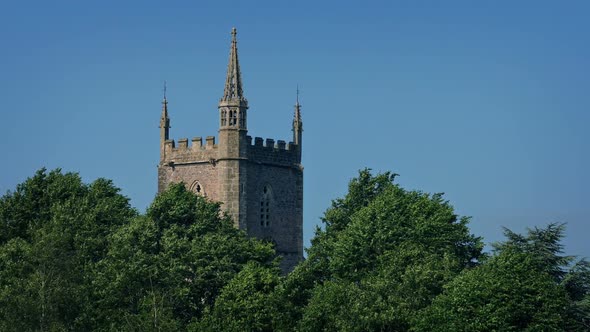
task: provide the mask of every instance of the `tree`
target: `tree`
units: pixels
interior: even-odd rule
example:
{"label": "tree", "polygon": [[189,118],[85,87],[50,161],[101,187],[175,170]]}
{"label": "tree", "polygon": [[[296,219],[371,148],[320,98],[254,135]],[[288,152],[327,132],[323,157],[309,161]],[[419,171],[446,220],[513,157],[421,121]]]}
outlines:
{"label": "tree", "polygon": [[551,224],[544,228],[529,229],[525,236],[505,229],[506,241],[495,245],[495,255],[480,266],[465,272],[447,285],[444,292],[434,300],[433,304],[422,312],[417,322],[416,331],[489,331],[493,330],[512,331],[580,331],[589,329],[587,300],[590,287],[589,271],[586,263],[582,261],[568,269],[573,257],[561,255],[564,224]]}
{"label": "tree", "polygon": [[92,296],[92,280],[85,272],[92,270],[93,265],[104,257],[107,251],[107,240],[112,231],[137,214],[130,206],[127,198],[119,194],[119,190],[109,180],[99,179],[88,185],[83,183],[76,173],[62,173],[59,169],[48,173],[43,169],[17,187],[16,191],[8,193],[0,199],[0,330],[34,330],[87,329],[89,316],[89,300]]}
{"label": "tree", "polygon": [[200,320],[215,302],[224,287],[251,261],[268,268],[276,267],[272,245],[247,237],[244,232],[234,228],[229,217],[221,215],[220,206],[190,192],[181,184],[170,185],[168,190],[158,195],[144,216],[136,218],[113,234],[107,257],[99,263],[95,282],[100,293],[98,306],[100,325],[116,329],[131,329],[140,320],[153,330],[164,330],[185,329],[190,322]]}
{"label": "tree", "polygon": [[193,325],[191,331],[233,331],[237,332],[246,331],[273,331],[272,322],[272,314],[274,306],[272,294],[279,282],[280,270],[276,267],[263,266],[257,263],[251,262],[232,279],[222,290],[213,307],[205,314],[202,321]]}
{"label": "tree", "polygon": [[129,206],[129,202],[109,180],[99,179],[90,184],[84,184],[78,175],[57,170],[48,173],[43,169],[0,199],[0,331],[43,330],[182,330],[192,320],[200,320],[204,311],[214,304],[222,289],[251,261],[271,270],[276,268],[275,255],[271,244],[248,238],[245,233],[234,228],[229,218],[221,214],[220,206],[190,192],[181,184],[171,186],[169,190],[157,196],[145,215],[141,216]]}
{"label": "tree", "polygon": [[442,195],[405,190],[393,182],[395,176],[389,173],[374,175],[366,169],[351,181],[345,197],[334,201],[323,217],[324,229],[317,229],[307,259],[286,277],[281,277],[272,244],[247,237],[220,211],[220,205],[188,191],[183,184],[172,185],[157,196],[144,215],[139,215],[111,182],[102,178],[85,185],[77,174],[42,170],[0,199],[0,331],[56,330],[137,331],[319,331],[485,331],[590,330],[590,263],[562,253],[563,224],[551,224],[544,228],[533,228],[523,235],[505,229],[506,241],[495,244],[492,256],[483,255],[481,239],[470,234],[467,226],[469,218],[457,216]]}
{"label": "tree", "polygon": [[[339,330],[359,331],[374,330],[407,330],[416,312],[429,304],[432,299],[441,292],[443,285],[466,268],[473,267],[481,256],[482,244],[480,239],[470,234],[467,226],[468,218],[457,218],[450,204],[442,199],[442,194],[431,195],[416,191],[407,191],[393,183],[394,175],[386,173],[373,176],[369,170],[363,170],[349,185],[349,191],[344,198],[335,200],[322,218],[326,229],[318,229],[308,252],[308,259],[297,267],[277,289],[278,296],[285,300],[276,315],[277,325],[283,330],[291,330],[301,320],[299,330],[320,330],[328,326],[337,326]],[[331,308],[332,315],[326,316],[319,320],[319,313],[327,307]],[[350,308],[360,308],[356,312]]]}

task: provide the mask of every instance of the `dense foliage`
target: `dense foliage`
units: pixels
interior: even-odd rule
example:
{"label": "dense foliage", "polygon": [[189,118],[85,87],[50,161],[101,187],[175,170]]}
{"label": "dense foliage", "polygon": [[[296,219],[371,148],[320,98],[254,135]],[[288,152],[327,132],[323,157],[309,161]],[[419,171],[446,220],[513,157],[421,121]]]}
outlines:
{"label": "dense foliage", "polygon": [[570,266],[574,258],[561,255],[562,247],[559,241],[563,235],[564,225],[551,224],[543,229],[530,229],[525,237],[505,229],[507,241],[495,245],[495,255],[479,267],[465,272],[446,285],[444,293],[437,297],[431,306],[422,312],[417,330],[422,331],[586,331],[590,329],[590,295],[589,291],[590,267],[584,260]]}
{"label": "dense foliage", "polygon": [[223,288],[249,263],[256,263],[262,268],[275,271],[274,254],[271,245],[249,238],[242,232],[235,229],[228,218],[221,215],[219,205],[187,191],[183,185],[175,185],[155,199],[145,215],[139,215],[109,181],[100,179],[89,185],[83,184],[77,174],[63,174],[58,170],[47,173],[43,169],[0,200],[0,331],[94,330],[115,331],[165,331],[184,330],[191,321],[200,319],[205,309],[213,304]]}
{"label": "dense foliage", "polygon": [[407,191],[393,183],[394,175],[387,173],[374,176],[367,170],[362,170],[358,177],[350,182],[348,194],[344,198],[335,200],[323,218],[325,229],[316,229],[316,235],[308,252],[308,259],[298,266],[279,290],[286,299],[281,315],[288,315],[287,324],[280,327],[286,331],[296,328],[305,331],[368,331],[400,331],[409,330],[418,311],[429,305],[433,298],[442,292],[443,286],[465,269],[475,266],[481,256],[482,244],[480,239],[470,234],[467,226],[468,218],[455,216],[452,206],[442,199],[442,194],[430,195],[415,191]]}
{"label": "dense foliage", "polygon": [[47,173],[43,170],[17,187],[15,192],[9,193],[0,199],[0,331],[63,330],[84,329],[93,319],[92,303],[97,297],[93,284],[95,265],[106,257],[109,247],[109,240],[113,232],[137,216],[137,212],[130,207],[126,198],[120,195],[110,181],[99,179],[89,185],[83,184],[79,176],[71,173],[63,174],[58,170]]}
{"label": "dense foliage", "polygon": [[157,196],[144,215],[131,208],[128,201],[110,181],[101,179],[85,185],[77,174],[41,170],[0,199],[0,331],[422,331],[590,331],[590,264],[562,254],[563,224],[551,224],[544,228],[532,228],[524,235],[505,230],[506,241],[495,244],[492,254],[484,254],[482,240],[468,232],[468,218],[458,216],[442,195],[406,190],[394,183],[395,175],[388,173],[374,175],[367,169],[349,183],[348,193],[342,198],[334,200],[322,219],[324,226],[317,229],[306,259],[287,275],[281,275],[271,244],[247,237],[244,232],[235,229],[218,204],[190,192],[180,183]]}

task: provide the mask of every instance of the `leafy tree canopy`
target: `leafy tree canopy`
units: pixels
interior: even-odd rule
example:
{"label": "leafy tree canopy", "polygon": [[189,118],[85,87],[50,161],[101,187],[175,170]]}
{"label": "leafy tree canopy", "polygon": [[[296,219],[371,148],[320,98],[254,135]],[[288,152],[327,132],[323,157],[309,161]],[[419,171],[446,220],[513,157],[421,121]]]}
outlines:
{"label": "leafy tree canopy", "polygon": [[213,305],[224,287],[251,261],[267,268],[275,268],[274,253],[271,245],[246,236],[244,232],[234,228],[229,218],[221,214],[220,206],[187,190],[183,184],[175,184],[157,197],[148,209],[146,216],[136,218],[113,234],[108,256],[97,266],[100,273],[95,280],[101,292],[99,305],[104,322],[108,321],[122,329],[131,329],[138,324],[146,329],[165,330],[183,329],[192,321],[198,321],[206,310]]}
{"label": "leafy tree canopy", "polygon": [[[407,330],[415,312],[428,305],[433,297],[441,292],[443,285],[464,269],[474,266],[481,256],[482,244],[480,239],[470,234],[467,226],[468,218],[457,216],[449,203],[442,198],[442,194],[431,195],[417,191],[408,191],[393,182],[395,176],[390,173],[374,175],[366,169],[350,182],[347,195],[343,198],[334,200],[323,219],[325,229],[316,229],[316,235],[308,252],[308,259],[297,268],[277,290],[285,300],[277,316],[281,322],[298,322],[300,330],[347,330],[351,331],[380,330]],[[281,325],[285,331],[295,327],[288,324]],[[332,315],[322,315],[330,306]]]}
{"label": "leafy tree canopy", "polygon": [[233,227],[231,221],[221,213],[220,206],[190,192],[181,184],[171,186],[167,191],[157,196],[145,215],[140,215],[130,207],[128,201],[109,180],[99,179],[90,184],[84,184],[78,175],[57,170],[48,173],[43,169],[0,199],[0,331],[64,330],[139,330],[184,330],[191,320],[199,320],[206,308],[212,306],[223,288],[251,261],[272,271],[277,269],[271,244],[252,239]]}
{"label": "leafy tree canopy", "polygon": [[99,179],[88,185],[83,183],[76,173],[62,173],[59,169],[48,173],[43,169],[17,187],[16,191],[7,193],[0,200],[0,330],[7,331],[82,329],[87,323],[88,316],[85,310],[92,295],[92,277],[86,273],[92,270],[94,264],[104,258],[108,249],[108,240],[111,233],[137,215],[136,211],[129,206],[129,202],[109,180]]}
{"label": "leafy tree canopy", "polygon": [[237,230],[218,204],[188,191],[183,184],[174,185],[158,195],[143,216],[130,206],[129,202],[109,180],[100,179],[85,185],[77,174],[43,169],[0,199],[0,331],[54,331],[77,330],[110,331],[556,331],[590,331],[590,263],[562,253],[563,224],[552,224],[520,234],[505,229],[506,240],[496,244],[490,257],[482,253],[482,240],[468,232],[468,217],[459,217],[442,195],[405,190],[394,182],[395,174],[386,173],[374,175],[366,169],[350,182],[347,195],[334,201],[323,217],[324,228],[317,229],[306,259],[288,276],[281,276],[272,244],[247,237],[243,231]]}
{"label": "leafy tree canopy", "polygon": [[544,228],[529,229],[525,236],[505,229],[506,241],[496,244],[494,256],[477,268],[466,271],[446,285],[444,293],[437,297],[431,306],[423,311],[417,324],[416,331],[581,331],[590,329],[590,311],[588,306],[590,279],[590,270],[587,263],[582,260],[571,266],[574,257],[561,255],[564,224],[551,224]]}

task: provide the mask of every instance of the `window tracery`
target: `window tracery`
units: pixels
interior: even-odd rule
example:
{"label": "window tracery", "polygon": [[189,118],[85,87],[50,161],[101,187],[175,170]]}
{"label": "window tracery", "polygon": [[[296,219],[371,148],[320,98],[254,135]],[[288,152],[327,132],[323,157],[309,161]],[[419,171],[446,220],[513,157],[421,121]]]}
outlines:
{"label": "window tracery", "polygon": [[226,126],[227,124],[227,110],[223,109],[221,112],[221,126]]}

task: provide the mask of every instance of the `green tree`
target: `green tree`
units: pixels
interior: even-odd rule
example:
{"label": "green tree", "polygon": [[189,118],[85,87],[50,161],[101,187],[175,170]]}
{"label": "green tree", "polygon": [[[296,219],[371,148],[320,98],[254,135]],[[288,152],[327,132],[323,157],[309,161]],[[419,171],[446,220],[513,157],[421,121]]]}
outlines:
{"label": "green tree", "polygon": [[108,256],[99,263],[95,282],[100,292],[98,307],[100,325],[119,330],[135,330],[139,321],[143,322],[145,330],[164,330],[185,329],[190,322],[201,319],[205,311],[213,305],[224,287],[250,262],[256,262],[262,266],[275,267],[274,252],[271,245],[246,236],[244,232],[234,228],[229,218],[221,215],[220,206],[190,192],[181,184],[176,184],[157,196],[144,217],[137,217],[112,235]]}
{"label": "green tree", "polygon": [[279,282],[280,270],[276,267],[263,266],[257,263],[250,263],[223,288],[213,307],[204,316],[202,321],[192,326],[193,331],[233,331],[237,332],[248,331],[273,331],[272,322],[272,313],[274,306],[272,294]]}
{"label": "green tree", "polygon": [[100,179],[85,185],[77,174],[42,170],[0,199],[0,331],[55,330],[90,330],[169,331],[185,329],[189,321],[200,319],[205,309],[212,306],[223,288],[251,261],[270,269],[277,269],[271,244],[248,238],[245,233],[234,228],[229,218],[221,214],[219,205],[188,192],[182,184],[174,185],[155,199],[144,217],[129,206],[129,202],[109,180]]}
{"label": "green tree", "polygon": [[517,234],[509,230],[505,229],[506,241],[495,245],[495,255],[480,266],[465,272],[447,285],[444,293],[437,297],[431,306],[424,310],[417,321],[416,331],[577,331],[588,330],[588,291],[590,287],[590,276],[587,263],[582,260],[569,269],[573,257],[561,255],[564,225],[551,224],[544,228],[529,229],[526,235]]}
{"label": "green tree", "polygon": [[17,187],[16,191],[8,193],[0,199],[0,331],[19,330],[61,330],[84,329],[88,327],[92,294],[92,280],[87,274],[96,262],[101,260],[107,252],[107,239],[112,231],[136,215],[136,211],[129,206],[128,199],[119,194],[119,190],[109,180],[99,179],[87,186],[76,173],[63,174],[59,169],[48,173],[43,169]]}
{"label": "green tree", "polygon": [[565,230],[565,224],[552,223],[543,228],[535,227],[527,230],[527,235],[517,234],[505,228],[504,233],[507,238],[504,242],[494,244],[495,251],[499,253],[511,251],[533,255],[537,270],[546,272],[552,277],[553,281],[566,291],[568,299],[566,326],[568,330],[576,331],[581,329],[590,330],[590,264],[585,260],[576,260],[576,256],[563,255],[564,248],[562,242]]}
{"label": "green tree", "polygon": [[[433,298],[441,292],[443,285],[466,268],[474,266],[481,255],[482,245],[480,239],[470,234],[467,226],[468,218],[458,218],[450,204],[442,199],[442,194],[431,195],[416,191],[408,191],[393,183],[394,175],[386,173],[373,176],[369,170],[363,170],[349,185],[349,192],[344,198],[333,201],[331,208],[327,210],[323,219],[325,230],[318,229],[308,252],[308,259],[297,267],[277,289],[277,297],[284,299],[276,314],[276,326],[283,330],[292,330],[299,322],[299,329],[309,331],[326,329],[356,331],[379,330],[407,330],[416,312],[430,303]],[[328,306],[332,314],[318,319]]]}

